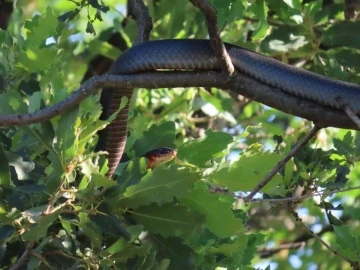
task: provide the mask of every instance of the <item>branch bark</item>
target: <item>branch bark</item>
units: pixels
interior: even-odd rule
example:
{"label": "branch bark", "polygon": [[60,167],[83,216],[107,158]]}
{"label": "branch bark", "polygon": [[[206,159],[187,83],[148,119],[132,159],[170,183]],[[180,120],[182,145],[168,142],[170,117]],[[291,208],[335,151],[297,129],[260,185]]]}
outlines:
{"label": "branch bark", "polygon": [[113,87],[126,89],[141,88],[147,88],[149,89],[167,87],[217,87],[223,89],[229,89],[246,97],[287,113],[313,121],[319,127],[331,127],[348,128],[357,130],[359,129],[348,116],[344,112],[287,94],[276,88],[264,84],[243,74],[239,73],[234,77],[229,77],[226,73],[222,73],[210,71],[188,72],[175,71],[173,72],[153,72],[130,75],[107,75],[94,77],[85,82],[78,90],[62,101],[54,105],[30,114],[22,114],[0,115],[0,126],[25,125],[46,121],[65,112],[75,106],[89,96],[97,92],[99,88],[108,87]]}
{"label": "branch bark", "polygon": [[129,0],[128,5],[128,9],[129,15],[133,16],[138,26],[138,36],[134,43],[134,44],[138,44],[149,40],[150,34],[151,31],[153,27],[152,23],[152,19],[149,14],[147,7],[144,4],[142,0]]}
{"label": "branch bark", "polygon": [[31,251],[35,243],[33,240],[26,245],[26,248],[24,252],[17,262],[16,262],[8,269],[11,270],[15,270],[19,269],[24,265],[25,265],[27,261],[31,254]]}
{"label": "branch bark", "polygon": [[221,66],[227,71],[230,76],[235,72],[235,69],[223,43],[220,37],[217,26],[217,11],[211,3],[207,0],[190,0],[191,3],[202,11],[205,16],[211,44],[214,52]]}

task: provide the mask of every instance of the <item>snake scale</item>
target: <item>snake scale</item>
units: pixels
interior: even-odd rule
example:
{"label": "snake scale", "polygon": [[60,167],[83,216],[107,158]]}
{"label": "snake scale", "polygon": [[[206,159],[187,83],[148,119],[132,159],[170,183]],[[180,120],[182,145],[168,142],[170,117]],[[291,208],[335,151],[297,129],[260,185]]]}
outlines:
{"label": "snake scale", "polygon": [[[231,44],[225,44],[228,53],[237,71],[265,84],[277,88],[290,95],[336,109],[343,110],[346,105],[357,114],[360,114],[360,86],[346,82],[333,79],[291,66],[274,59]],[[213,51],[209,40],[185,39],[167,40],[151,41],[139,44],[124,52],[114,63],[110,69],[109,74],[117,75],[124,74],[132,74],[157,70],[184,70],[188,71],[199,70],[219,71],[220,67]],[[120,111],[115,120],[99,133],[99,141],[96,150],[104,150],[108,152],[109,171],[107,177],[112,176],[123,154],[127,136],[127,126],[129,106],[129,101],[125,108]],[[124,95],[130,99],[133,91],[128,89],[118,89],[111,91],[102,91],[100,102],[103,107],[102,119],[106,119],[119,108],[120,101]]]}

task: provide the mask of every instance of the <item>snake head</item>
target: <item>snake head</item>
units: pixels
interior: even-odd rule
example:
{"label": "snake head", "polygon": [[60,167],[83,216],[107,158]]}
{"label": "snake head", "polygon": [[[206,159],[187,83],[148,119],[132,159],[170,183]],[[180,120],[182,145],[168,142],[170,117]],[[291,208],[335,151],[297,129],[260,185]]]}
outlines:
{"label": "snake head", "polygon": [[177,151],[171,148],[163,147],[159,147],[161,148],[156,148],[149,151],[142,156],[147,157],[148,161],[147,169],[154,169],[155,167],[172,160],[177,154]]}

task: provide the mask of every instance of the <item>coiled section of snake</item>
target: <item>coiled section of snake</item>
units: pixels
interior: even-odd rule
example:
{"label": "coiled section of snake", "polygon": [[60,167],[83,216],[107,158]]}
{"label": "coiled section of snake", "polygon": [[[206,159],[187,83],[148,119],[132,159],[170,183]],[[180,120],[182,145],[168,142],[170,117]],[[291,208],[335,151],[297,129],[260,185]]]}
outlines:
{"label": "coiled section of snake", "polygon": [[[337,109],[342,110],[345,105],[351,108],[355,113],[360,114],[360,87],[357,85],[333,79],[287,65],[281,62],[237,46],[226,44],[226,48],[237,71],[270,86],[275,87],[288,94]],[[109,74],[130,74],[161,69],[180,70],[221,70],[208,40],[162,40],[143,43],[133,47],[122,54],[114,63]],[[123,153],[126,141],[127,129],[128,106],[119,113],[117,117],[99,136],[98,150],[105,150],[110,153],[108,157],[110,170],[107,176],[111,177]],[[104,109],[102,119],[107,119],[119,106],[122,95],[131,98],[131,90],[116,89],[111,91],[103,91],[101,98],[101,103]]]}

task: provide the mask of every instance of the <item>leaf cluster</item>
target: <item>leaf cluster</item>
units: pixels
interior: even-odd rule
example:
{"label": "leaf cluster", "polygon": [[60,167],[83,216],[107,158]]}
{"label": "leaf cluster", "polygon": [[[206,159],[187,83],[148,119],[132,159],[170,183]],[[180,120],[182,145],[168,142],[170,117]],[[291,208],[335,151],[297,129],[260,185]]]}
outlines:
{"label": "leaf cluster", "polygon": [[[213,269],[220,266],[229,269],[267,268],[268,263],[282,269],[291,268],[298,259],[304,265],[316,264],[321,269],[346,269],[350,266],[309,236],[303,250],[285,249],[269,260],[262,260],[259,250],[297,241],[307,235],[288,210],[295,209],[309,227],[320,229],[319,235],[332,245],[335,251],[355,261],[360,261],[359,206],[359,190],[331,196],[321,196],[323,191],[335,191],[358,184],[359,171],[360,139],[355,132],[330,129],[323,131],[276,175],[261,191],[263,199],[276,199],[314,193],[318,199],[296,200],[290,203],[252,203],[248,207],[239,198],[255,188],[265,176],[291,149],[296,141],[310,127],[309,123],[215,88],[207,89],[139,89],[134,92],[129,120],[129,132],[124,159],[117,169],[114,182],[106,178],[107,164],[105,153],[94,151],[97,140],[97,132],[106,127],[115,116],[100,122],[99,94],[89,98],[73,109],[49,121],[20,128],[0,128],[0,264],[4,269],[16,262],[25,251],[27,243],[35,243],[26,265],[28,269],[48,268],[59,269],[91,268],[110,269]],[[94,1],[73,1],[71,8],[63,8],[60,0],[50,7],[39,1],[37,15],[28,17],[21,8],[14,10],[8,31],[0,31],[0,114],[30,113],[62,100],[81,83],[95,56],[116,57],[119,49],[110,46],[104,39],[114,28],[126,42],[133,40],[137,33],[135,22],[121,23],[115,20],[110,30],[103,30],[94,22],[103,20],[105,25],[115,16],[111,4]],[[356,37],[358,22],[343,21],[344,2],[323,6],[321,1],[285,1],[272,0],[250,1],[212,0],[218,11],[219,26],[223,31],[223,39],[292,63],[303,60],[305,68],[336,78],[357,82],[360,68],[358,58],[359,41]],[[147,1],[150,13],[155,22],[152,38],[205,38],[207,33],[203,15],[185,0],[171,1]],[[177,148],[178,159],[147,171],[147,160],[142,157],[146,152],[157,147]],[[101,38],[90,39],[78,37],[84,31],[94,35],[101,33]]]}

